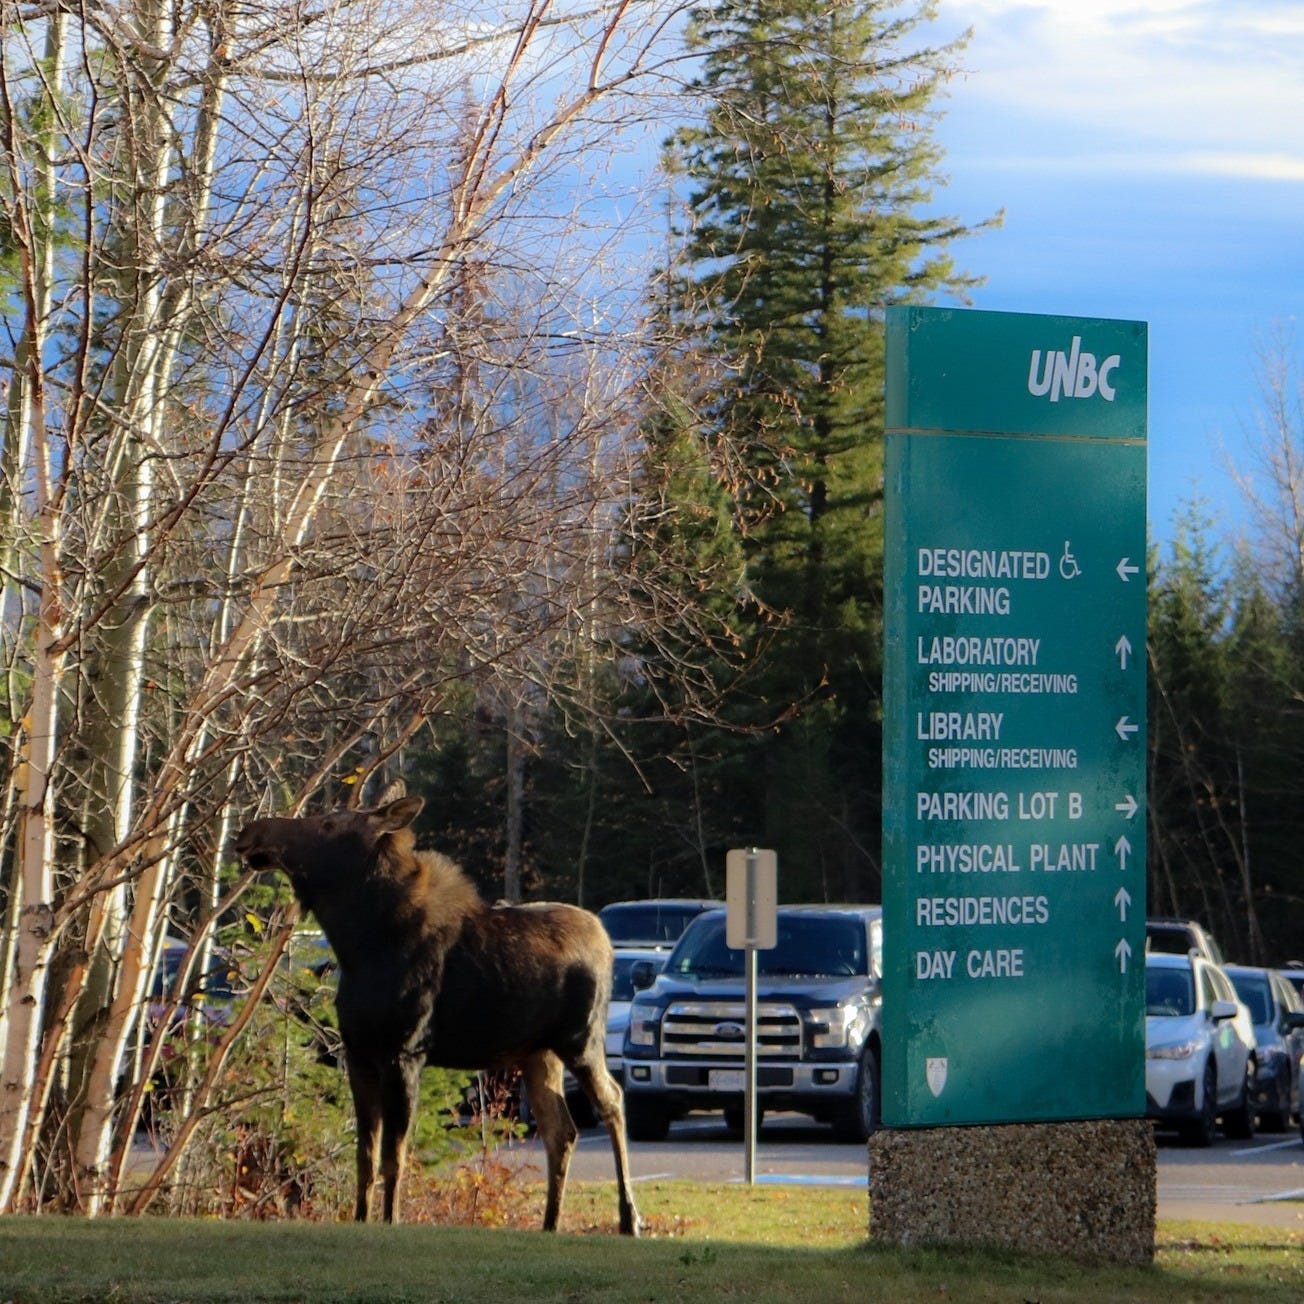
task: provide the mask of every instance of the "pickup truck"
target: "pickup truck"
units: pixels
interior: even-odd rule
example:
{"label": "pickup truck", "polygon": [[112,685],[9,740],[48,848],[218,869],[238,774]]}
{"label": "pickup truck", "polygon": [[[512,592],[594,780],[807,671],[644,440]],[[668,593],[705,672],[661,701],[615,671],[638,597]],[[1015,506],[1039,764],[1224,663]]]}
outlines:
{"label": "pickup truck", "polygon": [[[880,906],[785,906],[778,910],[776,947],[757,952],[757,1111],[795,1110],[832,1124],[843,1139],[862,1141],[878,1127],[880,1099],[882,927]],[[733,1128],[742,1125],[745,1045],[745,952],[727,946],[725,910],[714,910],[698,916],[685,931],[659,975],[637,974],[634,982],[651,983],[634,996],[623,1050],[626,1123],[631,1140],[663,1140],[672,1120],[694,1110],[720,1110]]]}

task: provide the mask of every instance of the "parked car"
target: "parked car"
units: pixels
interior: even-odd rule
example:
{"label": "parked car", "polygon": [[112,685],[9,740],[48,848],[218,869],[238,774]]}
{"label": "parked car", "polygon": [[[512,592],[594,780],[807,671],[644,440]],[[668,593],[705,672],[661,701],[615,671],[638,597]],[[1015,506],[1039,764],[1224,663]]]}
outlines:
{"label": "parked car", "polygon": [[1225,970],[1241,1000],[1249,1010],[1256,1039],[1257,1067],[1255,1103],[1261,1125],[1266,1131],[1279,1132],[1287,1130],[1299,1110],[1301,1061],[1304,1057],[1304,1005],[1290,984],[1271,969],[1228,965]]}
{"label": "parked car", "polygon": [[1146,951],[1186,955],[1193,952],[1218,965],[1224,964],[1221,950],[1214,938],[1201,924],[1193,920],[1155,917],[1146,919]]}
{"label": "parked car", "polygon": [[1298,961],[1290,961],[1276,971],[1292,987],[1300,997],[1302,1003],[1304,1003],[1304,962]]}
{"label": "parked car", "polygon": [[[234,976],[232,959],[223,948],[210,949],[205,972],[191,972],[184,992],[176,989],[183,965],[191,953],[191,944],[182,938],[169,935],[164,940],[150,984],[148,1014],[150,1023],[156,1027],[166,1019],[175,1028],[183,1021],[187,1008],[200,1011],[206,1025],[224,1027],[229,1024],[236,995],[231,984]],[[196,957],[191,970],[198,970],[200,957]]]}
{"label": "parked car", "polygon": [[1237,998],[1230,980],[1220,967],[1200,956],[1151,952],[1146,959],[1146,1069],[1147,1115],[1162,1124],[1175,1125],[1190,1143],[1207,1147],[1213,1141],[1219,1116],[1229,1136],[1251,1138],[1255,1129],[1255,1087],[1257,1068],[1254,1031],[1248,1010]]}
{"label": "parked car", "polygon": [[635,948],[618,948],[615,952],[612,990],[607,1017],[605,1047],[607,1068],[618,1082],[623,1082],[623,1049],[632,1003],[636,994],[634,983],[634,966],[642,966],[645,974],[654,974],[662,969],[668,956],[668,951],[650,953],[646,950]]}
{"label": "parked car", "polygon": [[[862,1140],[878,1125],[881,1040],[882,911],[878,906],[785,906],[777,911],[777,946],[757,952],[757,1109],[794,1109],[831,1124],[844,1138]],[[627,1126],[633,1140],[664,1139],[671,1120],[694,1110],[722,1110],[730,1126],[742,1126],[746,1042],[744,952],[727,946],[725,910],[701,913],[685,931],[652,985],[634,996],[624,1048],[624,1085]]]}
{"label": "parked car", "polygon": [[705,911],[720,907],[723,903],[717,900],[690,898],[656,898],[609,903],[597,913],[615,947],[657,949],[668,953],[693,919]]}
{"label": "parked car", "polygon": [[[608,1008],[605,1038],[606,1067],[619,1084],[623,1081],[623,1048],[631,1003],[635,994],[633,975],[636,965],[651,974],[659,971],[668,955],[668,951],[651,951],[639,948],[617,948],[614,955],[612,992]],[[564,1079],[564,1089],[568,1107],[576,1124],[583,1128],[595,1127],[599,1121],[590,1102],[568,1069]]]}

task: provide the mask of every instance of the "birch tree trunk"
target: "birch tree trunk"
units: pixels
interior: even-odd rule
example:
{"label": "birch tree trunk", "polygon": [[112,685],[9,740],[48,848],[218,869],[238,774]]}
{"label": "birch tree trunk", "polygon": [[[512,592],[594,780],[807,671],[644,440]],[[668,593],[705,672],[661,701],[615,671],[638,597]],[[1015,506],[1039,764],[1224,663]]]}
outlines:
{"label": "birch tree trunk", "polygon": [[[19,603],[11,594],[12,576],[22,573],[15,563],[25,483],[30,474],[35,482],[29,531],[40,583],[31,661],[31,685],[27,708],[14,731],[16,754],[17,830],[13,868],[7,876],[15,934],[7,955],[13,962],[2,983],[5,1036],[0,1049],[0,1209],[8,1207],[23,1158],[22,1143],[29,1126],[32,1102],[30,1070],[39,1052],[49,964],[54,942],[53,860],[55,793],[53,782],[64,665],[64,590],[60,564],[62,527],[57,462],[46,417],[46,392],[42,361],[46,345],[52,278],[55,191],[50,132],[43,136],[35,158],[19,144],[23,107],[7,68],[0,75],[8,188],[7,225],[19,259],[21,321],[4,450],[5,625],[15,616]],[[66,20],[61,17],[47,25],[43,65],[56,86],[63,62]]]}
{"label": "birch tree trunk", "polygon": [[[181,260],[190,260],[207,235],[212,208],[216,139],[226,75],[218,52],[231,33],[220,13],[210,32],[208,56],[191,146],[178,158],[171,143],[178,138],[165,106],[166,60],[147,59],[138,70],[125,60],[119,81],[137,92],[125,106],[132,119],[139,198],[129,210],[123,237],[130,283],[117,297],[130,307],[118,349],[111,402],[122,427],[107,493],[113,508],[103,523],[108,538],[122,541],[110,548],[105,588],[116,596],[99,623],[98,670],[89,699],[94,705],[79,734],[91,763],[85,832],[93,850],[105,858],[128,840],[133,820],[136,769],[143,723],[145,660],[155,578],[151,555],[151,529],[156,510],[156,456],[168,444],[168,393],[195,304],[191,280],[178,277],[167,293],[157,268],[157,252],[175,244]],[[185,809],[173,813],[168,822],[167,852],[145,866],[132,882],[105,889],[113,900],[99,954],[77,1016],[77,1025],[103,1028],[90,1045],[74,1047],[72,1077],[79,1107],[73,1118],[75,1181],[87,1195],[88,1212],[99,1212],[104,1194],[100,1178],[113,1150],[115,1089],[151,975],[145,959],[153,954],[163,906],[176,871],[175,848]],[[141,0],[138,27],[149,48],[163,52],[176,46],[171,7]],[[170,178],[186,173],[191,204],[180,239],[172,240],[167,209]]]}

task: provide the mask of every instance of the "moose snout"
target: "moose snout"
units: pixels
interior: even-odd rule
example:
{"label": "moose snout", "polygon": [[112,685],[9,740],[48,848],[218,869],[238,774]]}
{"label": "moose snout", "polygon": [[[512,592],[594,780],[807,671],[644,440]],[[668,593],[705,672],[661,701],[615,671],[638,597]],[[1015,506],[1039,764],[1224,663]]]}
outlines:
{"label": "moose snout", "polygon": [[277,856],[267,837],[267,831],[260,821],[256,821],[242,828],[235,839],[234,847],[235,853],[253,869],[267,868],[277,863]]}

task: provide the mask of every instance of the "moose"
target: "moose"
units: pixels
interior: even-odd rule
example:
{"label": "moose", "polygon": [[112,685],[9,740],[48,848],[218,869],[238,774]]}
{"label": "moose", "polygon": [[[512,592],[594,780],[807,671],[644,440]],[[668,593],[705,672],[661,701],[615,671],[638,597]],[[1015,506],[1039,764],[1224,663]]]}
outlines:
{"label": "moose", "polygon": [[564,903],[488,906],[459,867],[437,852],[416,850],[411,825],[424,804],[420,797],[399,797],[370,809],[338,810],[319,816],[256,819],[239,832],[234,848],[251,868],[278,868],[286,873],[301,906],[315,914],[338,961],[337,1013],[357,1122],[356,1221],[366,1221],[379,1158],[385,1222],[398,1219],[400,1190],[421,1070],[426,1064],[455,1069],[521,1068],[546,1157],[547,1191],[543,1229],[556,1230],[577,1130],[564,1099],[564,1068],[569,1068],[609,1133],[615,1160],[621,1233],[639,1234],[629,1172],[622,1093],[605,1067],[604,1032],[614,964],[611,944],[596,915]]}

